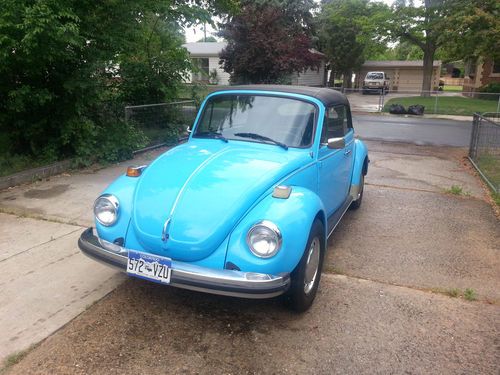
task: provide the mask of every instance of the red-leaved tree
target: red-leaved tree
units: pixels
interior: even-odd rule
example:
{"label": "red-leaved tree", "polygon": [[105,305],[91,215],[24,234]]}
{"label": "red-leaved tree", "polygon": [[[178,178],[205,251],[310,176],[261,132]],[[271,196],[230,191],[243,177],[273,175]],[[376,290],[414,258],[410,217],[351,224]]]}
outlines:
{"label": "red-leaved tree", "polygon": [[312,32],[310,27],[312,2],[290,0],[292,1],[253,1],[243,2],[241,11],[221,27],[220,35],[229,43],[219,56],[225,71],[231,74],[231,82],[239,84],[258,83],[289,83],[291,74],[295,72],[302,72],[309,68],[319,67],[320,55],[312,51]]}

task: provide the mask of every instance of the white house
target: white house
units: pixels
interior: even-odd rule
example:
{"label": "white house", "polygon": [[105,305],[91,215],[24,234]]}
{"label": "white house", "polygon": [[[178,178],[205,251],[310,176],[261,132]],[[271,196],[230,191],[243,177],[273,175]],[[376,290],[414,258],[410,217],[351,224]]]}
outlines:
{"label": "white house", "polygon": [[[230,75],[224,71],[219,63],[219,54],[227,44],[224,42],[193,42],[184,44],[183,45],[188,51],[192,60],[194,65],[198,67],[199,72],[191,72],[189,81],[190,83],[194,82],[215,83],[221,85],[228,85],[229,81]],[[216,76],[213,72],[217,72]],[[212,79],[210,79],[211,73],[212,75]]]}
{"label": "white house", "polygon": [[[212,83],[220,85],[229,85],[230,75],[224,71],[222,67],[219,63],[219,54],[228,43],[223,42],[198,42],[182,44],[187,49],[194,64],[198,67],[197,72],[191,72],[188,82],[197,82]],[[292,85],[318,86],[324,86],[325,82],[325,61],[322,59],[319,69],[308,69],[302,73],[295,73],[292,77]],[[311,50],[311,52],[323,56],[325,56],[316,50]]]}

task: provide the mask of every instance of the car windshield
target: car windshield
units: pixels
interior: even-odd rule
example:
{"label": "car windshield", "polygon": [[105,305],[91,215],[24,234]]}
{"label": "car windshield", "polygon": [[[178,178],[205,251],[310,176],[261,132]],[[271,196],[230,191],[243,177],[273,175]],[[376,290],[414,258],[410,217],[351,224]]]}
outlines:
{"label": "car windshield", "polygon": [[316,107],[312,104],[296,99],[273,96],[257,95],[229,94],[225,95],[217,95],[209,99],[205,106],[200,120],[192,137],[199,138],[218,138],[224,140],[235,140],[274,144],[286,148],[290,147],[301,148],[311,146],[314,132],[314,123]]}
{"label": "car windshield", "polygon": [[366,78],[367,79],[383,79],[383,73],[369,73]]}

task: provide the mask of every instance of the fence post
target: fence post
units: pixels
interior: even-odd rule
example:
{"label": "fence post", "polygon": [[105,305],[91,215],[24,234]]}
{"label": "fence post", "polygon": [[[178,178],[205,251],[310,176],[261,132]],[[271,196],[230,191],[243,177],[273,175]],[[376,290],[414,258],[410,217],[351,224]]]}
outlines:
{"label": "fence post", "polygon": [[472,159],[476,158],[475,157],[475,140],[477,132],[476,130],[477,128],[477,124],[478,116],[476,112],[473,116],[473,119],[471,133],[471,137],[469,151],[469,157]]}
{"label": "fence post", "polygon": [[500,93],[498,97],[497,110],[497,115],[500,111]]}
{"label": "fence post", "polygon": [[438,95],[439,91],[436,91],[436,95],[434,109],[434,114],[437,114],[438,102]]}

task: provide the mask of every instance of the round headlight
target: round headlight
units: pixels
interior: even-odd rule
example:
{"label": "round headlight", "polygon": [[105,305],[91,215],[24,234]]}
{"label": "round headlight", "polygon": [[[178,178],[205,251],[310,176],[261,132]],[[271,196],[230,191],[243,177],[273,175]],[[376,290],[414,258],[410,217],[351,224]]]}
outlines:
{"label": "round headlight", "polygon": [[94,204],[94,214],[97,221],[101,224],[105,226],[109,226],[113,225],[116,221],[118,217],[118,213],[119,203],[117,198],[112,195],[108,194],[104,194],[97,199]]}
{"label": "round headlight", "polygon": [[282,242],[282,238],[280,230],[274,223],[267,221],[261,221],[250,228],[247,235],[247,244],[254,255],[263,258],[269,258],[275,255],[280,250]]}

